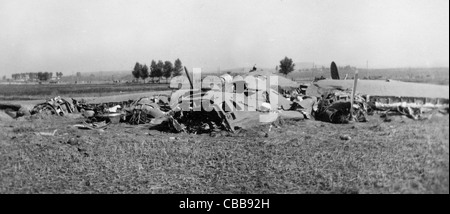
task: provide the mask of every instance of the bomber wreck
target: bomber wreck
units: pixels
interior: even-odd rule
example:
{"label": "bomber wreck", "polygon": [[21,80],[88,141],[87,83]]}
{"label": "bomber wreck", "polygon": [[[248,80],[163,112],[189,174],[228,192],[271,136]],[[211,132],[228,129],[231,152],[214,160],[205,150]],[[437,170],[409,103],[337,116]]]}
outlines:
{"label": "bomber wreck", "polygon": [[[378,81],[358,80],[357,71],[353,80],[340,80],[336,68],[332,72],[333,80],[320,78],[308,84],[300,84],[278,75],[268,72],[254,71],[243,77],[239,76],[223,75],[219,77],[209,76],[200,81],[194,80],[185,67],[185,76],[180,76],[171,81],[172,94],[159,94],[134,100],[128,100],[119,102],[93,103],[84,100],[68,99],[55,97],[37,105],[29,112],[33,114],[53,114],[63,116],[76,113],[83,115],[87,120],[77,127],[92,129],[101,128],[113,123],[127,123],[133,125],[147,124],[152,127],[171,132],[184,132],[198,134],[224,130],[230,132],[261,124],[271,124],[280,119],[313,119],[333,123],[364,122],[368,120],[367,116],[378,112],[382,117],[386,117],[397,114],[406,116],[416,120],[425,119],[436,113],[448,114],[449,108],[448,91],[439,86],[391,81]],[[193,87],[197,82],[200,87]]]}

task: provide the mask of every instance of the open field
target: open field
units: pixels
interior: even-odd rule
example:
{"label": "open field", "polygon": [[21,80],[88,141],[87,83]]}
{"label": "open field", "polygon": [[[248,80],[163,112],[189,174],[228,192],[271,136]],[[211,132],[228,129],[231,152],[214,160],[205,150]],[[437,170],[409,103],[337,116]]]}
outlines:
{"label": "open field", "polygon": [[[0,121],[0,193],[445,193],[449,194],[449,116],[434,116],[431,120],[417,121],[395,116],[392,122],[384,122],[377,116],[371,116],[369,122],[339,125],[310,120],[298,121],[279,121],[279,128],[273,129],[268,137],[264,136],[268,126],[262,126],[232,134],[222,133],[206,135],[172,134],[149,129],[148,125],[132,126],[122,124],[110,125],[104,132],[93,130],[82,130],[72,127],[83,120],[62,117],[32,118],[18,120]],[[35,132],[49,132],[57,129],[55,136],[36,135]],[[340,140],[343,134],[351,136],[351,140]]]}
{"label": "open field", "polygon": [[0,84],[0,100],[44,100],[50,97],[60,96],[71,97],[90,97],[97,96],[97,97],[121,94],[141,92],[149,92],[169,90],[168,84],[41,84],[43,85],[35,84]]}

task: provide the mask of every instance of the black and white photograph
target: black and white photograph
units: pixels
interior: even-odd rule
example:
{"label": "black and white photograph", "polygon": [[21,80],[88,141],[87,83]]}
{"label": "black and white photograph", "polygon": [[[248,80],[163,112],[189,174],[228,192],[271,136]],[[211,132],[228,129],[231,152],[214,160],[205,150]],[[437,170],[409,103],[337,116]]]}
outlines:
{"label": "black and white photograph", "polygon": [[[171,204],[177,209],[191,208],[210,211],[220,208],[273,208],[278,206],[265,195],[346,194],[449,194],[449,0],[75,0],[0,0],[0,194],[114,194],[179,195],[183,199]],[[207,199],[210,194],[246,195],[246,199],[229,197],[220,201]]]}

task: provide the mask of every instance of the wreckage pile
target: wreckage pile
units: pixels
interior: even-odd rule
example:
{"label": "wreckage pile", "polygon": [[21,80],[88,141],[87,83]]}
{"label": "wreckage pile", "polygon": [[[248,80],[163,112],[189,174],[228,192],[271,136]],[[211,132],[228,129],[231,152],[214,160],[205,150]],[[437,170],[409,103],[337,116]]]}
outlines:
{"label": "wreckage pile", "polygon": [[421,120],[426,119],[436,113],[447,114],[449,113],[449,99],[427,98],[400,97],[390,96],[370,96],[369,99],[370,99],[369,104],[373,110],[382,112],[383,116],[392,115],[403,115],[415,120]]}
{"label": "wreckage pile", "polygon": [[360,95],[355,96],[353,106],[353,113],[351,107],[351,96],[350,92],[338,91],[332,91],[324,94],[318,105],[318,110],[315,114],[315,118],[322,121],[334,123],[347,123],[351,121],[363,122],[367,122],[367,114],[369,107],[364,97]]}
{"label": "wreckage pile", "polygon": [[[154,118],[159,118],[165,116],[166,112],[170,110],[169,104],[167,98],[163,96],[157,96],[153,97],[144,97],[137,100],[131,103],[129,107],[124,109],[125,113],[125,121],[127,121],[131,124],[136,125],[149,123]],[[165,98],[167,99],[160,99]]]}
{"label": "wreckage pile", "polygon": [[[255,85],[249,84],[243,79],[232,81],[223,81],[219,87],[209,87],[198,89],[193,89],[191,79],[185,70],[191,84],[190,89],[180,87],[170,95],[158,95],[120,102],[99,103],[95,104],[89,103],[83,100],[67,99],[56,97],[37,105],[31,110],[31,114],[56,114],[62,116],[73,113],[81,113],[89,120],[79,127],[93,129],[107,126],[108,124],[122,122],[134,125],[147,124],[158,126],[163,130],[175,132],[184,132],[198,134],[222,130],[233,132],[240,128],[245,128],[251,125],[274,122],[280,117],[303,119],[314,119],[331,123],[366,122],[368,115],[378,112],[385,116],[392,113],[405,115],[413,119],[424,119],[426,114],[431,114],[436,111],[447,114],[449,110],[448,99],[439,99],[374,96],[356,93],[352,90],[336,88],[322,90],[319,95],[308,94],[304,84],[298,84],[297,88],[293,87],[296,83],[286,79],[281,80],[288,87],[267,88],[256,85],[267,80],[267,76],[258,76],[254,74],[258,80]],[[238,86],[243,83],[243,87]]]}
{"label": "wreckage pile", "polygon": [[[448,86],[426,84],[422,83],[413,83],[390,80],[383,81],[381,80],[359,80],[360,84],[358,91],[362,96],[368,106],[367,111],[369,114],[378,113],[385,117],[389,115],[402,115],[415,120],[422,120],[430,118],[435,113],[444,114],[449,114],[449,101]],[[356,84],[356,80],[341,80],[337,79],[329,80],[320,80],[312,83],[309,93],[323,95],[325,91],[331,91],[335,90],[346,91],[352,90],[352,83]],[[357,71],[354,75],[357,77]],[[354,98],[357,99],[357,94]]]}
{"label": "wreckage pile", "polygon": [[43,113],[48,114],[56,114],[62,116],[63,116],[68,113],[74,113],[77,109],[75,108],[75,104],[68,101],[58,96],[53,98],[49,99],[45,102],[37,105],[32,109],[30,113],[33,114],[39,114]]}
{"label": "wreckage pile", "polygon": [[[269,95],[265,93],[241,93],[243,99],[255,99],[257,107],[234,101],[235,96],[227,96],[224,102],[215,103],[214,97],[223,92],[217,91],[195,91],[189,90],[175,103],[175,107],[171,107],[170,100],[167,96],[161,96],[143,97],[134,101],[93,104],[87,104],[84,100],[70,102],[59,97],[52,98],[44,103],[36,105],[31,114],[40,114],[44,113],[57,114],[63,116],[69,113],[82,113],[88,120],[80,128],[94,129],[103,127],[110,123],[124,122],[134,125],[144,124],[159,125],[165,130],[198,134],[222,130],[234,132],[237,128],[241,128],[242,118],[248,119],[263,115],[276,115],[265,122],[269,123],[277,119],[279,111],[300,113],[301,119],[317,118],[324,121],[342,123],[351,120],[349,109],[348,93],[341,92],[331,93],[318,101],[315,97],[299,96],[292,101],[282,100],[278,106],[272,106],[268,99]],[[355,116],[360,122],[365,120],[365,111],[367,106],[362,98],[355,104],[361,107],[357,109]],[[249,109],[255,107],[254,111],[237,111]],[[277,93],[273,91],[269,93]]]}

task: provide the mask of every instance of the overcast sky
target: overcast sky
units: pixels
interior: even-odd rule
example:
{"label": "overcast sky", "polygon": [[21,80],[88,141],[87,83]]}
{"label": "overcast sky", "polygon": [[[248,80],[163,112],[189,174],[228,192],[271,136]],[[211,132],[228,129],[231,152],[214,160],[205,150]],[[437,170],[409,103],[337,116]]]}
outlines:
{"label": "overcast sky", "polygon": [[0,75],[22,72],[48,71],[53,72],[61,71],[67,75],[75,72],[123,70],[131,70],[136,61],[148,64],[154,59],[174,61],[178,57],[188,68],[197,67],[213,70],[257,65],[257,67],[275,67],[285,55],[297,62],[313,62],[327,65],[333,60],[339,65],[366,66],[367,59],[371,68],[449,66],[449,0],[238,0],[123,0],[0,0]]}

